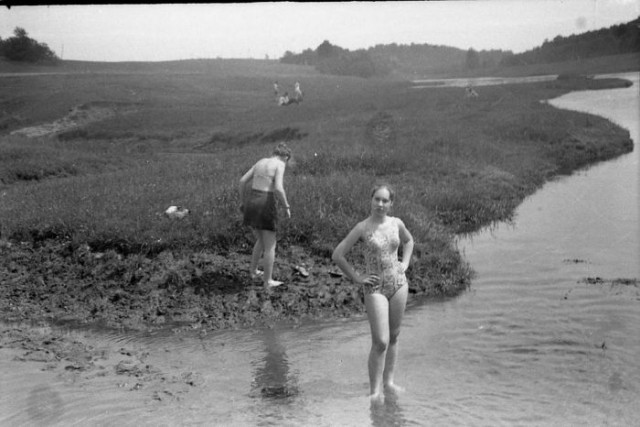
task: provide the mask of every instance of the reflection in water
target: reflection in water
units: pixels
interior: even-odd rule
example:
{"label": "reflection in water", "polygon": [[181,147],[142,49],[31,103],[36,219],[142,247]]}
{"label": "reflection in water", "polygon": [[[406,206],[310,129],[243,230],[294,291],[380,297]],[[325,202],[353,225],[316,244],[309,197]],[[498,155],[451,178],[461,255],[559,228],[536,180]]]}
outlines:
{"label": "reflection in water", "polygon": [[460,79],[425,79],[412,81],[414,89],[442,88],[449,87],[468,87],[487,86],[508,84],[521,83],[532,83],[556,80],[558,75],[544,75],[540,76],[516,77],[483,77]]}
{"label": "reflection in water", "polygon": [[289,364],[285,349],[280,340],[278,335],[278,331],[274,328],[266,329],[260,332],[260,336],[265,346],[265,357],[256,359],[253,363],[255,367],[254,374],[254,379],[252,383],[250,397],[261,397],[275,402],[290,403],[298,395],[297,376],[292,374],[289,369]]}
{"label": "reflection in water", "polygon": [[31,390],[28,396],[28,401],[27,412],[31,421],[39,425],[50,425],[59,421],[63,413],[63,403],[59,393],[47,385],[43,384],[38,386]]}
{"label": "reflection in water", "polygon": [[402,407],[400,405],[398,396],[394,394],[386,393],[384,404],[372,404],[370,408],[371,425],[374,427],[398,427],[408,425],[413,423],[408,423],[403,413]]}

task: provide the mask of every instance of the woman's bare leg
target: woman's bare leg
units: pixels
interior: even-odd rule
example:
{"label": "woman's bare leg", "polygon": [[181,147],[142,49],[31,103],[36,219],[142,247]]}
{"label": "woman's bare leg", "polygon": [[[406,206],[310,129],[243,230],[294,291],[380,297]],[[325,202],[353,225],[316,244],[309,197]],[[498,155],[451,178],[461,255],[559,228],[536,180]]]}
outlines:
{"label": "woman's bare leg", "polygon": [[389,304],[386,298],[380,294],[370,294],[365,296],[365,304],[371,330],[372,340],[371,348],[368,361],[368,365],[370,384],[370,396],[372,403],[380,403],[384,400],[382,389],[383,374],[387,349],[389,342]]}
{"label": "woman's bare leg", "polygon": [[403,391],[403,388],[398,386],[394,383],[394,372],[398,351],[398,339],[400,332],[400,327],[404,316],[408,293],[408,285],[405,285],[393,295],[389,304],[389,343],[386,354],[384,373],[383,375],[384,387],[389,390],[396,392]]}
{"label": "woman's bare leg", "polygon": [[264,230],[260,230],[262,240],[264,249],[264,274],[263,278],[265,287],[275,287],[283,283],[273,280],[273,267],[275,259],[276,238],[276,234],[274,231]]}
{"label": "woman's bare leg", "polygon": [[264,246],[261,234],[259,230],[253,229],[253,233],[256,239],[256,242],[253,249],[250,268],[250,272],[252,276],[257,274],[259,262],[264,250]]}

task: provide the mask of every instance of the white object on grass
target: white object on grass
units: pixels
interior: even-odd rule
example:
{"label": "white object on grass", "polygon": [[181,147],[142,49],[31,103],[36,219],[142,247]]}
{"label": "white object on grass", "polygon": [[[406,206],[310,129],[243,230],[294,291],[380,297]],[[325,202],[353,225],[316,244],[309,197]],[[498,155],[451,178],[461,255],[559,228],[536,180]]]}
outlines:
{"label": "white object on grass", "polygon": [[181,219],[188,215],[190,213],[189,209],[184,208],[181,206],[171,206],[165,211],[165,215],[173,219]]}

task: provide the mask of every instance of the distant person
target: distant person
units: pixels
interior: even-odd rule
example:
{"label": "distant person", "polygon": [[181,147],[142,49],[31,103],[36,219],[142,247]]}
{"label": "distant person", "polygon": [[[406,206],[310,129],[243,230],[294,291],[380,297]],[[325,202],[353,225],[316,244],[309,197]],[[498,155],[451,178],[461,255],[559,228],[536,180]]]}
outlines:
{"label": "distant person", "polygon": [[297,80],[295,83],[295,98],[298,102],[302,101],[303,97],[303,94],[300,88],[300,84]]}
{"label": "distant person", "polygon": [[289,105],[290,101],[288,93],[289,92],[285,92],[279,99],[278,101],[278,105],[283,106]]}
{"label": "distant person", "polygon": [[273,82],[274,94],[276,98],[277,99],[279,95],[279,88],[278,81]]}
{"label": "distant person", "polygon": [[[394,190],[385,183],[374,187],[371,193],[371,214],[355,226],[333,251],[332,259],[346,276],[354,282],[363,286],[365,304],[371,329],[372,341],[368,362],[370,385],[370,396],[372,403],[380,403],[384,401],[383,389],[393,393],[403,390],[394,381],[394,370],[398,351],[397,342],[408,296],[408,283],[405,273],[409,265],[414,245],[413,238],[401,219],[388,215],[393,205],[395,194]],[[358,241],[362,241],[364,245],[365,275],[361,275],[346,259],[346,254]],[[398,261],[398,248],[402,243],[402,261]]]}
{"label": "distant person", "polygon": [[476,98],[479,96],[477,92],[470,86],[467,86],[465,90],[466,96],[468,98]]}
{"label": "distant person", "polygon": [[[256,239],[252,254],[250,268],[251,276],[254,280],[261,278],[265,288],[280,286],[284,282],[273,280],[273,266],[275,257],[276,239],[276,228],[278,217],[276,202],[277,197],[286,210],[286,216],[290,218],[290,208],[283,185],[283,179],[286,165],[291,156],[291,151],[285,143],[281,141],[273,151],[272,156],[258,161],[246,172],[240,180],[239,190],[242,203],[241,209],[243,213],[243,224],[251,227]],[[259,271],[258,266],[261,257],[264,257],[263,264],[264,271]]]}

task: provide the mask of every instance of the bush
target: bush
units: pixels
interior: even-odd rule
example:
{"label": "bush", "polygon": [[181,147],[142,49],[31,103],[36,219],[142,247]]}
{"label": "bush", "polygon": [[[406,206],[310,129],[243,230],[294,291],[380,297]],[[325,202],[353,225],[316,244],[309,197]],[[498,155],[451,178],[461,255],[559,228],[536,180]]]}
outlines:
{"label": "bush", "polygon": [[8,60],[24,62],[54,62],[58,60],[57,56],[46,44],[37,42],[36,40],[29,38],[26,31],[20,27],[16,27],[14,31],[14,36],[9,38],[4,41],[0,40],[0,55],[4,56]]}

